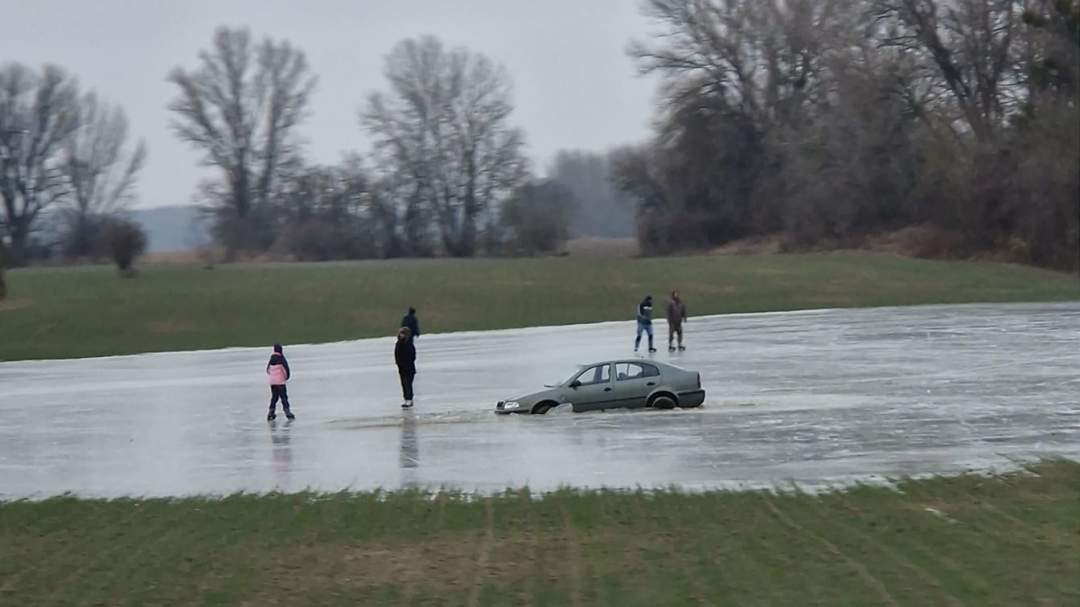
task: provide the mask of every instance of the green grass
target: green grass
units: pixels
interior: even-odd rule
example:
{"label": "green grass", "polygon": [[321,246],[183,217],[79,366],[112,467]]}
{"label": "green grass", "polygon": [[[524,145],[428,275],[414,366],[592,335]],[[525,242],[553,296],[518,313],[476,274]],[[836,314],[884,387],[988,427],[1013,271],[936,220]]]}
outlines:
{"label": "green grass", "polygon": [[990,478],[970,476],[904,482],[897,490],[867,487],[819,496],[761,493],[656,494],[564,491],[537,499],[523,492],[469,500],[444,494],[434,498],[416,493],[374,494],[235,496],[219,499],[89,501],[63,497],[40,502],[0,503],[0,605],[286,604],[305,605],[644,605],[1078,605],[1080,597],[1080,463],[1056,461],[1033,466],[1033,473]]}
{"label": "green grass", "polygon": [[1080,300],[1080,281],[1067,275],[1018,266],[987,263],[929,261],[868,254],[817,254],[631,259],[440,260],[348,263],[237,265],[208,270],[191,267],[149,267],[135,280],[120,279],[110,268],[31,269],[9,272],[11,299],[0,306],[0,360],[79,357],[155,351],[262,345],[278,340],[287,343],[332,341],[391,334],[408,304],[419,308],[423,328],[430,333],[630,319],[637,301],[648,292],[662,300],[671,288],[681,288],[693,315],[835,307],[945,303]]}

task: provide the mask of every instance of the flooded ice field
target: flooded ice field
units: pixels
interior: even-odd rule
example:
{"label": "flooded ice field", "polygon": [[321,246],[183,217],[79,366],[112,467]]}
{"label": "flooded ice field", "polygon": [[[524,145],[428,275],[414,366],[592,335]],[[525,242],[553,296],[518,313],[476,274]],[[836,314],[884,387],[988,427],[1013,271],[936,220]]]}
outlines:
{"label": "flooded ice field", "polygon": [[306,490],[324,491],[446,487],[485,492],[526,485],[541,492],[559,487],[681,487],[689,490],[796,483],[809,488],[896,476],[998,469],[1040,457],[1080,458],[1080,303],[1058,304],[941,306],[798,312],[692,318],[687,325],[687,352],[668,355],[664,322],[656,323],[660,359],[700,372],[708,395],[704,407],[695,410],[575,413],[558,410],[545,416],[495,416],[491,410],[496,401],[566,377],[576,364],[631,355],[633,322],[423,336],[419,342],[416,410],[402,412],[391,338],[320,345],[285,345],[294,376],[288,387],[297,421],[264,421],[269,394],[264,371],[270,347],[140,355],[87,360],[0,363],[0,499],[38,498],[71,492],[83,496],[160,496]]}

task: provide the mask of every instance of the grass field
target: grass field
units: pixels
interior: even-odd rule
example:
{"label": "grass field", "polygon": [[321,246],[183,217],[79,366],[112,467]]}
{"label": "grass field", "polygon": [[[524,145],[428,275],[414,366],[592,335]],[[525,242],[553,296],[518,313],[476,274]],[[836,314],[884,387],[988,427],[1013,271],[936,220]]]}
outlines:
{"label": "grass field", "polygon": [[1080,299],[1080,281],[1067,275],[1018,266],[987,263],[927,261],[890,256],[854,254],[711,256],[651,259],[615,258],[590,259],[448,260],[223,266],[213,270],[172,266],[149,267],[135,280],[120,279],[111,268],[24,269],[8,273],[10,299],[0,306],[0,360],[60,358],[175,350],[341,340],[392,334],[407,305],[416,305],[427,333],[632,319],[635,305],[647,292],[661,300],[675,286],[683,291],[692,315],[834,307],[945,303],[1068,300]]}
{"label": "grass field", "polygon": [[800,494],[741,493],[673,494],[559,492],[537,500],[522,492],[480,499],[412,494],[234,496],[222,499],[84,501],[70,498],[0,504],[0,603],[7,605],[271,605],[643,605],[1078,605],[1080,594],[1080,463],[1044,462],[1031,472],[989,479],[977,476],[904,482],[898,490],[864,487],[817,497]]}

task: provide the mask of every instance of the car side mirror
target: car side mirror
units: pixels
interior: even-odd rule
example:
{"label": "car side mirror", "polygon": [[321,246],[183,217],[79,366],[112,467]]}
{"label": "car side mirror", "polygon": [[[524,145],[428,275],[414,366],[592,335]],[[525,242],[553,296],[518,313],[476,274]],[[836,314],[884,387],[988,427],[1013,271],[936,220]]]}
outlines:
{"label": "car side mirror", "polygon": [[580,381],[578,380],[573,380],[568,386],[572,389],[576,389],[582,385]]}

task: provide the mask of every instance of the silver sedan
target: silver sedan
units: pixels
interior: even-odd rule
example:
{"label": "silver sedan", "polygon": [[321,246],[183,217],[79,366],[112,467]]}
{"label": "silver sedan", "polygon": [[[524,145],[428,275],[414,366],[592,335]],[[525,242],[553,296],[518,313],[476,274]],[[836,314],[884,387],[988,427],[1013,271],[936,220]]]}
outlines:
{"label": "silver sedan", "polygon": [[619,408],[642,408],[671,409],[676,407],[689,408],[701,406],[706,398],[699,373],[682,369],[673,365],[640,359],[592,363],[582,367],[561,384],[550,386],[541,391],[497,402],[495,412],[501,414],[520,413],[543,414],[556,407],[569,404],[575,412]]}

